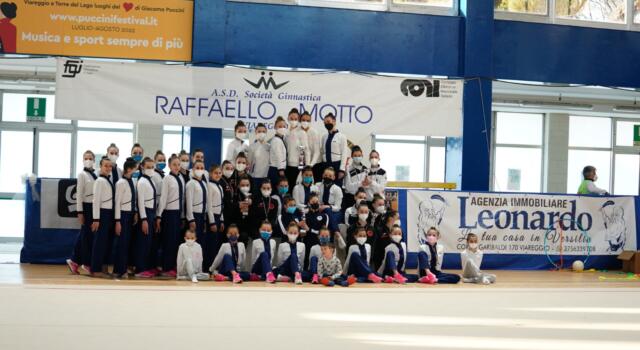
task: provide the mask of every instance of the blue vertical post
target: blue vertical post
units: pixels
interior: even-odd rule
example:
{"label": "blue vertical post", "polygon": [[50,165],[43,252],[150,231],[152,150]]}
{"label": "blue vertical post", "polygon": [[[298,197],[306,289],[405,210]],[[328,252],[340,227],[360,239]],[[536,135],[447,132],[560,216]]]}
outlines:
{"label": "blue vertical post", "polygon": [[[225,45],[225,22],[226,0],[195,0],[194,5],[192,59],[193,64],[197,66],[222,66],[225,62],[225,55],[224,51]],[[222,144],[222,129],[211,128],[191,127],[190,153],[197,149],[203,149],[205,156],[206,169],[213,164],[220,164],[221,160]]]}
{"label": "blue vertical post", "polygon": [[492,62],[493,42],[493,1],[460,0],[460,11],[465,20],[464,33],[464,49],[461,55],[462,66],[464,70],[463,75],[466,79],[464,85],[462,138],[448,138],[446,146],[446,181],[458,183],[458,189],[473,191],[486,191],[490,189],[491,129],[492,120],[491,116],[492,84],[490,77],[493,76]]}

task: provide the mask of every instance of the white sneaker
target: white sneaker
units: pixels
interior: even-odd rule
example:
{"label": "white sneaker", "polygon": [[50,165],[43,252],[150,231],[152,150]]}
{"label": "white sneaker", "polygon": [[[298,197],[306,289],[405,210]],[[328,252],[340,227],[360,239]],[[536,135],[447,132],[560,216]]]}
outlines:
{"label": "white sneaker", "polygon": [[198,280],[196,276],[194,275],[191,280],[193,283],[198,283]]}
{"label": "white sneaker", "polygon": [[486,285],[490,284],[491,282],[488,277],[487,278],[486,276],[482,278],[482,283]]}

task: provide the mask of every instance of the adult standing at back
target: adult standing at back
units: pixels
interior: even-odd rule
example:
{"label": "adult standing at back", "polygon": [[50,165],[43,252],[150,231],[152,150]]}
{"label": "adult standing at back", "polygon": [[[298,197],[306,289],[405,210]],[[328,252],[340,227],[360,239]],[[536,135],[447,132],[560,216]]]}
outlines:
{"label": "adult standing at back", "polygon": [[242,152],[243,153],[247,154],[249,149],[248,143],[244,142],[247,138],[247,128],[243,121],[238,121],[235,125],[234,129],[235,137],[228,146],[227,152],[224,160],[234,163],[238,154]]}
{"label": "adult standing at back", "polygon": [[309,147],[307,153],[309,154],[310,160],[307,165],[314,169],[313,171],[315,182],[321,181],[322,176],[322,172],[319,168],[321,164],[321,139],[322,137],[318,130],[311,126],[311,115],[305,111],[300,117],[301,130],[306,134],[308,146]]}
{"label": "adult standing at back", "polygon": [[288,118],[289,129],[285,140],[287,151],[287,164],[285,172],[290,191],[295,187],[300,170],[310,163],[311,159],[307,135],[299,126],[299,111],[294,107],[289,113]]}
{"label": "adult standing at back", "polygon": [[337,129],[336,122],[336,118],[331,112],[324,117],[324,125],[328,132],[328,133],[322,136],[321,143],[321,158],[323,162],[322,170],[331,167],[336,171],[336,177],[335,184],[342,188],[343,180],[345,175],[347,160],[349,157],[349,151],[347,137]]}

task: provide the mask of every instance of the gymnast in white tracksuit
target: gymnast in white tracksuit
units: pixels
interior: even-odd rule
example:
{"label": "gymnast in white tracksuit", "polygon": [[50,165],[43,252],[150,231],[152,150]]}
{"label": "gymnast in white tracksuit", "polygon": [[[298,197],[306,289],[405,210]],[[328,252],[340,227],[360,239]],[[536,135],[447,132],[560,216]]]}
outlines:
{"label": "gymnast in white tracksuit", "polygon": [[367,241],[368,237],[365,228],[361,227],[356,230],[354,234],[354,239],[357,243],[350,246],[348,252],[343,271],[348,275],[355,275],[359,282],[369,281],[375,283],[379,283],[383,280],[375,273],[370,264],[372,251],[371,246]]}
{"label": "gymnast in white tracksuit", "polygon": [[278,248],[276,273],[278,276],[278,280],[284,282],[289,281],[292,277],[296,284],[302,284],[302,269],[305,257],[305,244],[297,241],[299,234],[298,226],[295,222],[291,222],[287,229],[287,235],[288,241],[280,244]]}
{"label": "gymnast in white tracksuit", "polygon": [[272,270],[274,265],[276,250],[276,244],[275,240],[271,238],[273,230],[271,222],[264,220],[259,227],[259,233],[260,237],[252,241],[252,249],[251,272],[250,279],[253,281],[264,280],[270,283],[275,283],[276,279]]}
{"label": "gymnast in white tracksuit", "polygon": [[463,271],[463,282],[468,283],[475,283],[490,284],[496,282],[496,276],[492,274],[484,273],[480,270],[483,256],[483,252],[478,247],[478,236],[472,233],[469,233],[466,238],[467,242],[467,248],[461,254],[461,260]]}
{"label": "gymnast in white tracksuit", "polygon": [[246,252],[244,243],[238,241],[239,237],[239,231],[238,226],[234,224],[230,224],[227,229],[227,236],[228,242],[222,244],[209,270],[213,275],[215,281],[227,281],[230,277],[233,283],[242,283],[244,279],[249,279],[249,274],[240,270],[244,264],[246,256]]}
{"label": "gymnast in white tracksuit", "polygon": [[180,245],[178,249],[177,260],[177,280],[191,279],[192,282],[196,283],[200,280],[209,280],[209,274],[202,272],[202,265],[203,255],[201,246],[196,241],[195,232],[189,229],[185,233],[185,242]]}

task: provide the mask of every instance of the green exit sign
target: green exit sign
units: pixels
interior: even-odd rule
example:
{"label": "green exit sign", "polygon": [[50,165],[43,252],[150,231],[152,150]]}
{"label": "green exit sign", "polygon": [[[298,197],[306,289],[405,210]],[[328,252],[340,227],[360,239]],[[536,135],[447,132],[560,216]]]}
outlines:
{"label": "green exit sign", "polygon": [[634,146],[640,146],[640,125],[634,125],[634,135],[633,139],[634,143]]}
{"label": "green exit sign", "polygon": [[27,100],[27,120],[30,121],[44,122],[46,113],[46,98],[28,97]]}

